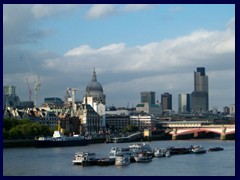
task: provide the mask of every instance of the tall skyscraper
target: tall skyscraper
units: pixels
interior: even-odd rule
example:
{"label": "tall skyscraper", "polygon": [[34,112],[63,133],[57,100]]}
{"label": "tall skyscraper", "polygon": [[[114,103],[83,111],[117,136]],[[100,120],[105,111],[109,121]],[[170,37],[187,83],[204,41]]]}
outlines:
{"label": "tall skyscraper", "polygon": [[182,94],[184,93],[178,95],[178,112],[181,113],[189,113],[190,111],[190,94]]}
{"label": "tall skyscraper", "polygon": [[151,91],[144,91],[146,92],[141,92],[141,103],[149,103],[149,105],[154,104],[155,104],[155,92]]}
{"label": "tall skyscraper", "polygon": [[162,94],[161,95],[161,101],[162,107],[162,111],[171,110],[172,110],[172,94],[166,93]]}
{"label": "tall skyscraper", "polygon": [[208,87],[208,76],[206,76],[204,67],[199,67],[198,66],[197,71],[194,72],[194,90],[191,95],[191,111],[199,113],[203,113],[208,111],[209,109],[209,104]]}
{"label": "tall skyscraper", "polygon": [[19,106],[20,100],[18,96],[16,94],[16,87],[14,86],[9,85],[7,86],[3,86],[3,103],[4,107],[15,107]]}
{"label": "tall skyscraper", "polygon": [[158,115],[162,114],[161,109],[159,104],[156,104],[155,99],[155,97],[156,93],[152,91],[144,91],[146,92],[141,92],[141,103],[139,104],[137,104],[136,109],[137,112],[141,112],[141,113],[143,112],[149,114],[153,114]]}

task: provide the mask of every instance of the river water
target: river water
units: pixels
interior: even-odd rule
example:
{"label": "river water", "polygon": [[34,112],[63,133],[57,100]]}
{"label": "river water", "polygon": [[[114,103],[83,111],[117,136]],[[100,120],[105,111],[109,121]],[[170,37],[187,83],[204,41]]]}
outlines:
{"label": "river water", "polygon": [[160,158],[153,158],[152,162],[144,163],[132,163],[127,166],[121,167],[113,165],[109,166],[93,166],[83,167],[80,165],[73,165],[72,162],[75,152],[84,151],[95,152],[97,157],[107,157],[111,148],[116,146],[121,147],[128,147],[131,143],[127,143],[115,144],[111,143],[107,144],[92,144],[85,146],[72,147],[54,148],[11,148],[3,149],[3,175],[6,176],[235,176],[235,141],[233,140],[224,141],[218,140],[202,140],[188,140],[166,141],[154,141],[148,142],[152,148],[173,146],[178,147],[188,147],[191,145],[201,145],[206,149],[218,146],[225,148],[223,151],[213,152],[208,152],[204,154],[196,154],[174,155],[170,157]]}

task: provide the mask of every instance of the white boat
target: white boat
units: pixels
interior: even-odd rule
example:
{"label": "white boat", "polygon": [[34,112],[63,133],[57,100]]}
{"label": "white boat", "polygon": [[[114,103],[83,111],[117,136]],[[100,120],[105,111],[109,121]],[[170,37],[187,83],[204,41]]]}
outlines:
{"label": "white boat", "polygon": [[170,150],[167,150],[165,154],[165,157],[170,157],[171,155]]}
{"label": "white boat", "polygon": [[76,152],[73,160],[73,164],[78,165],[76,164],[83,165],[96,165],[98,159],[96,159],[96,157],[95,153],[87,152],[77,152],[77,154]]}
{"label": "white boat", "polygon": [[148,154],[143,152],[144,153],[140,153],[136,154],[136,156],[134,158],[136,162],[148,162],[152,161],[152,159]]}
{"label": "white boat", "polygon": [[129,146],[130,150],[135,153],[139,153],[144,152],[153,153],[153,152],[149,144],[143,143],[139,144],[133,144]]}
{"label": "white boat", "polygon": [[115,161],[115,165],[120,166],[129,165],[130,163],[130,156],[125,154],[126,155],[121,154],[119,155],[117,155]]}
{"label": "white boat", "polygon": [[115,159],[120,148],[116,147],[112,147],[109,154],[109,158],[111,159]]}
{"label": "white boat", "polygon": [[205,151],[204,147],[196,145],[192,147],[192,152],[196,154],[199,154],[206,153],[206,149]]}
{"label": "white boat", "polygon": [[124,155],[129,155],[131,158],[133,156],[133,152],[129,150],[131,149],[129,148],[124,148],[116,147],[112,147],[109,154],[109,158],[111,159],[115,159],[117,155],[121,155],[119,154]]}
{"label": "white boat", "polygon": [[154,149],[154,156],[157,157],[169,157],[170,155],[170,151],[165,148],[158,148]]}

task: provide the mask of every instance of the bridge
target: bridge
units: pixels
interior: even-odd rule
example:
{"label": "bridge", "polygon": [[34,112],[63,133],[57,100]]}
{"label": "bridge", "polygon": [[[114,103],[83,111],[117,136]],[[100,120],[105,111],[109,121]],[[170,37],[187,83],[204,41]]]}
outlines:
{"label": "bridge", "polygon": [[203,121],[175,121],[173,122],[164,122],[158,123],[163,127],[168,129],[167,133],[171,135],[172,135],[172,140],[176,140],[177,138],[177,136],[189,134],[194,134],[194,137],[197,137],[199,133],[203,132],[207,133],[211,132],[217,134],[219,134],[221,140],[225,140],[227,135],[231,134],[235,134],[235,124],[212,124],[211,122]]}
{"label": "bridge", "polygon": [[117,137],[110,138],[110,142],[118,143],[127,142],[135,141],[141,138],[142,136],[142,132],[138,132],[131,134],[127,136]]}

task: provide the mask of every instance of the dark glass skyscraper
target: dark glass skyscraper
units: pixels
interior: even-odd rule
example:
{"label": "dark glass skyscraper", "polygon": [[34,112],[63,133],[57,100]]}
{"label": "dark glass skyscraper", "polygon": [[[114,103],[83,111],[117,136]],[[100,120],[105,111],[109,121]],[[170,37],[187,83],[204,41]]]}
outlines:
{"label": "dark glass skyscraper", "polygon": [[162,111],[171,110],[172,110],[172,94],[166,93],[162,94],[161,95],[161,101],[162,107]]}
{"label": "dark glass skyscraper", "polygon": [[146,92],[141,92],[141,103],[148,103],[150,104],[148,105],[155,104],[155,92],[149,91],[144,91]]}
{"label": "dark glass skyscraper", "polygon": [[203,113],[208,111],[209,109],[209,105],[208,88],[208,76],[206,76],[204,67],[199,67],[198,66],[197,71],[194,72],[194,90],[191,95],[191,111],[199,113]]}

